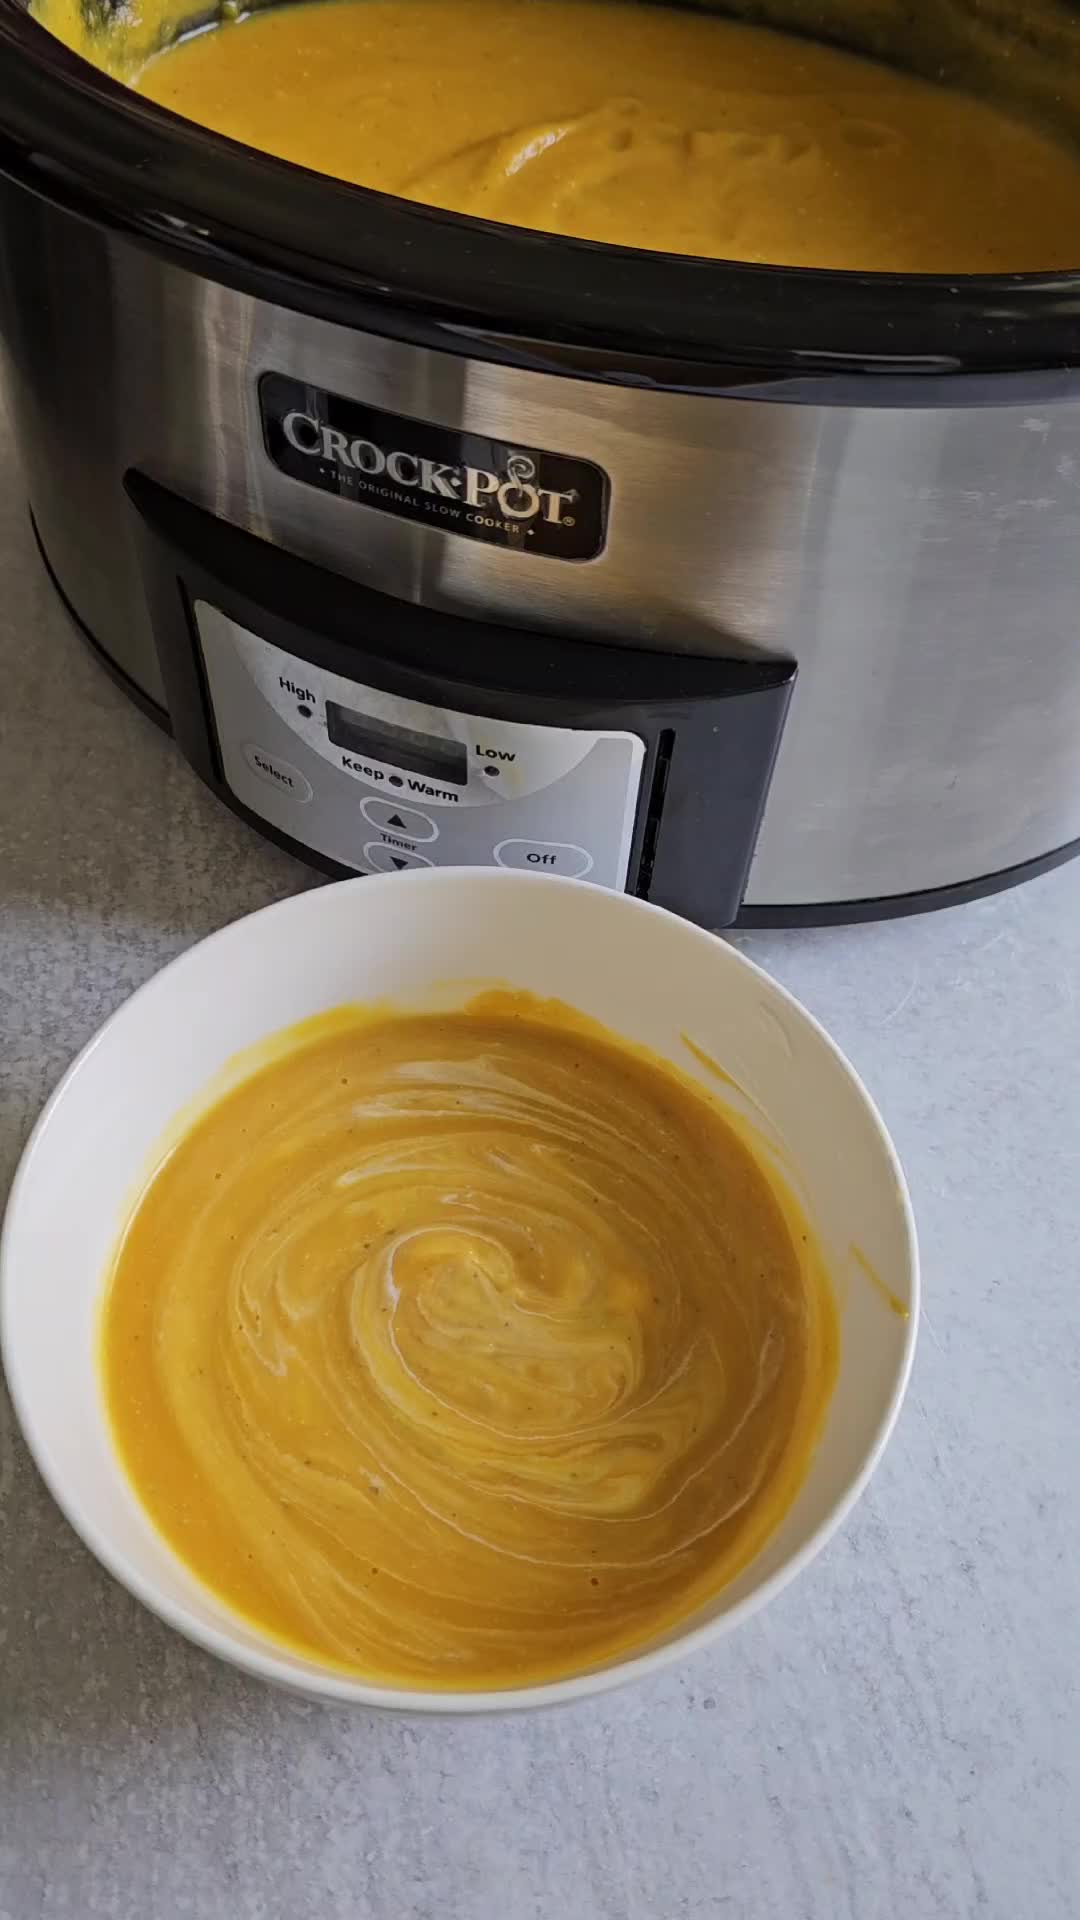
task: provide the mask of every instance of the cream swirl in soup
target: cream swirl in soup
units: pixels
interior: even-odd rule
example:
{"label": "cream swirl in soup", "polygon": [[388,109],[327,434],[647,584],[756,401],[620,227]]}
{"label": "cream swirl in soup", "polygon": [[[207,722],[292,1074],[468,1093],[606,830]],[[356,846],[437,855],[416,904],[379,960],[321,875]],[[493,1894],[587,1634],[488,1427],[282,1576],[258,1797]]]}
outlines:
{"label": "cream swirl in soup", "polygon": [[729,1117],[694,1086],[564,1011],[517,996],[489,995],[461,1014],[385,1017],[346,1010],[316,1023],[195,1122],[160,1166],[131,1219],[111,1277],[104,1318],[104,1377],[117,1439],[137,1490],[167,1538],[201,1578],[263,1629],[315,1657],[383,1681],[453,1687],[512,1685],[562,1675],[642,1643],[720,1590],[777,1524],[805,1470],[836,1368],[834,1311],[808,1228]]}

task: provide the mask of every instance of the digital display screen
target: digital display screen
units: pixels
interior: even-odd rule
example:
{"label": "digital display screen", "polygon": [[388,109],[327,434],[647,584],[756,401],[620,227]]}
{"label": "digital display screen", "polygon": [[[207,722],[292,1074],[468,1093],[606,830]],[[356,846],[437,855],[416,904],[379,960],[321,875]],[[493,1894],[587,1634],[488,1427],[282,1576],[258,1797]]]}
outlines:
{"label": "digital display screen", "polygon": [[434,736],[371,716],[356,713],[329,699],[326,704],[327,729],[330,740],[340,748],[434,779],[466,786],[468,775],[467,749],[464,743],[450,738]]}

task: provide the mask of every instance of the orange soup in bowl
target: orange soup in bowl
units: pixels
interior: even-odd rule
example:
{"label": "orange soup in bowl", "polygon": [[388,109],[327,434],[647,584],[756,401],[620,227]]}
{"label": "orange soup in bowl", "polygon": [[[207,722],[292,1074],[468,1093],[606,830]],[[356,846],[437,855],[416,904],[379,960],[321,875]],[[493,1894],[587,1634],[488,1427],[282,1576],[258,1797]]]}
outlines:
{"label": "orange soup in bowl", "polygon": [[559,1678],[640,1647],[690,1616],[742,1569],[782,1518],[802,1481],[835,1379],[838,1343],[832,1294],[807,1222],[740,1122],[672,1068],[560,1005],[492,991],[457,1013],[410,1015],[343,1007],[279,1038],[262,1066],[201,1115],[174,1143],[139,1198],[115,1258],[103,1309],[101,1362],[113,1433],[136,1493],[177,1554],[218,1596],[272,1638],[351,1673],[402,1686],[482,1690]]}

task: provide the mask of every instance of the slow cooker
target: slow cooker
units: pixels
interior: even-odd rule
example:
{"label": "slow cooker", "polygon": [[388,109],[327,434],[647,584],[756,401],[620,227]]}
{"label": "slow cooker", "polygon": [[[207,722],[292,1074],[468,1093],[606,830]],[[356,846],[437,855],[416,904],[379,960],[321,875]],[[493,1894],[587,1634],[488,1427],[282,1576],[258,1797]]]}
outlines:
{"label": "slow cooker", "polygon": [[[589,244],[478,222],[333,182],[198,129],[129,92],[65,49],[11,0],[0,0],[0,316],[13,412],[41,553],[73,616],[117,678],[168,727],[197,772],[252,825],[331,872],[474,863],[575,874],[643,895],[711,926],[850,919],[947,903],[1036,873],[1080,848],[1080,273],[944,280],[732,265]],[[1068,8],[1043,0],[1016,17],[984,0],[943,0],[914,32],[899,0],[854,9],[754,8],[752,13],[984,86],[1068,126],[1079,29]]]}

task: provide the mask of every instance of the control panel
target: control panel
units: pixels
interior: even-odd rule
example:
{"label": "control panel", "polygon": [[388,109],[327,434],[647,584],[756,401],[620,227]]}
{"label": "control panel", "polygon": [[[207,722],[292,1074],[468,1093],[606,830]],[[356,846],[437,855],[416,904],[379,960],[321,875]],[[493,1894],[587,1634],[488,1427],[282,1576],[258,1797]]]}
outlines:
{"label": "control panel", "polygon": [[179,748],[214,793],[301,858],[336,873],[392,872],[431,866],[481,865],[559,874],[633,892],[712,927],[728,926],[737,915],[796,670],[794,661],[688,654],[554,632],[434,608],[404,589],[400,596],[369,587],[213,515],[137,471],[124,476],[172,727]]}
{"label": "control panel", "polygon": [[235,798],[270,825],[340,865],[364,873],[438,865],[481,864],[583,877],[617,889],[626,883],[645,754],[645,743],[635,732],[545,725],[481,716],[419,701],[344,676],[273,644],[202,598],[193,607],[224,777]]}

